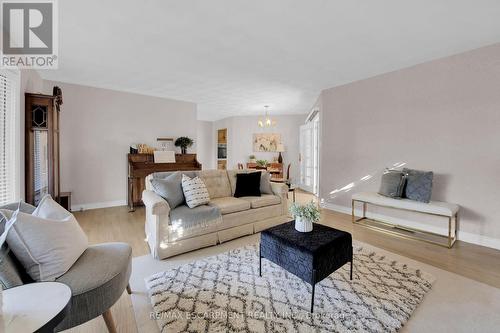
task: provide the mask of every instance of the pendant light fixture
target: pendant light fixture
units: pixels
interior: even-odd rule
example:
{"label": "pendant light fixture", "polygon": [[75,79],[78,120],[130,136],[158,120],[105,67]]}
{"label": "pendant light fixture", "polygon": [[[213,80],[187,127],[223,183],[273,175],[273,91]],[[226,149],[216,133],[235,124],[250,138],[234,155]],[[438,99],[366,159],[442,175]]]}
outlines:
{"label": "pendant light fixture", "polygon": [[258,126],[262,128],[266,128],[275,127],[276,125],[276,121],[270,118],[268,111],[269,106],[267,105],[264,106],[265,110],[265,114],[264,118],[260,118],[258,121]]}

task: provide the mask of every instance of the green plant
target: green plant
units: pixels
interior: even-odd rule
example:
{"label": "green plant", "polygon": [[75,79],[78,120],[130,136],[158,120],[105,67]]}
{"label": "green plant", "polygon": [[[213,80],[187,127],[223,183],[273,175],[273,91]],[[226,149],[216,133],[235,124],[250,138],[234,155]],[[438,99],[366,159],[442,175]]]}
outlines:
{"label": "green plant", "polygon": [[249,159],[252,160],[253,160],[257,157],[254,155],[249,155]]}
{"label": "green plant", "polygon": [[193,145],[194,141],[191,138],[187,137],[178,137],[175,142],[175,146],[183,148],[187,148]]}
{"label": "green plant", "polygon": [[256,163],[260,166],[264,167],[267,166],[268,162],[267,160],[257,160]]}
{"label": "green plant", "polygon": [[188,147],[192,146],[194,142],[191,138],[187,137],[180,137],[178,138],[177,138],[174,144],[178,147],[181,147],[181,150],[183,154],[185,154]]}
{"label": "green plant", "polygon": [[295,218],[300,217],[308,221],[310,221],[314,223],[318,222],[320,219],[320,212],[318,208],[315,203],[312,201],[306,205],[302,205],[295,203],[292,204],[289,210],[293,217]]}

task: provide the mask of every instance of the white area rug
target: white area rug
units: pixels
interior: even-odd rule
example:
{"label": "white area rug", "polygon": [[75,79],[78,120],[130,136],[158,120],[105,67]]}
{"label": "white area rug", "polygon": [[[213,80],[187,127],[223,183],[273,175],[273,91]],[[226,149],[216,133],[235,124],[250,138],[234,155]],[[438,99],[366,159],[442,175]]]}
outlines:
{"label": "white area rug", "polygon": [[[432,287],[399,333],[418,333],[441,332],[465,333],[474,332],[488,333],[493,332],[497,333],[500,326],[500,289],[489,286],[484,284],[424,263],[383,250],[364,243],[356,242],[365,248],[402,263],[406,263],[410,266],[432,274],[436,279]],[[153,274],[171,269],[206,257],[223,253],[236,248],[257,243],[261,235],[256,234],[231,241],[223,244],[202,249],[159,261],[149,255],[133,258],[130,284],[133,292],[131,296],[138,332],[159,332],[145,283],[145,279]]]}
{"label": "white area rug", "polygon": [[396,332],[401,328],[429,290],[434,278],[429,274],[387,258],[372,251],[355,245],[353,280],[349,281],[349,263],[316,285],[315,314],[310,313],[311,286],[280,267],[264,259],[261,278],[258,273],[258,252],[256,244],[234,249],[224,253],[197,260],[153,275],[145,280],[154,310],[154,315],[161,332],[226,332],[231,331],[254,332]]}

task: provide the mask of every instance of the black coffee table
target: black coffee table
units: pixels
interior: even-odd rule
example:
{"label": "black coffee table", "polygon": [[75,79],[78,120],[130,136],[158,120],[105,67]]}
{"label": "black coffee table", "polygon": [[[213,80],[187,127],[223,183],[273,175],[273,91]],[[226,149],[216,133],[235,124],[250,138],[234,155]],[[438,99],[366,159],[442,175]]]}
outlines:
{"label": "black coffee table", "polygon": [[259,275],[262,276],[261,267],[262,258],[267,259],[300,278],[304,281],[311,284],[312,288],[311,305],[311,313],[313,313],[315,286],[316,284],[350,261],[350,278],[352,281],[353,258],[352,237],[350,233],[342,231],[320,224],[314,224],[313,231],[305,233],[296,231],[294,227],[294,220],[265,230],[261,234],[259,262]]}

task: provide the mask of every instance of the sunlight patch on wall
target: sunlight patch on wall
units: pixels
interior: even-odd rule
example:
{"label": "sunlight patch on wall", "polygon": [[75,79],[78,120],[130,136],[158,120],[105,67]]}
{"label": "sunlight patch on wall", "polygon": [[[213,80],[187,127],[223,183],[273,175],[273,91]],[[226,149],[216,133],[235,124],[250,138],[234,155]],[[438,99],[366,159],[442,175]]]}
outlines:
{"label": "sunlight patch on wall", "polygon": [[[329,192],[329,196],[325,201],[330,201],[353,190],[372,179],[379,179],[382,174],[388,169],[398,169],[406,165],[406,162],[398,162],[393,164],[389,167],[384,169],[371,172],[362,177],[347,184],[339,188],[333,190]],[[322,204],[325,200],[322,197]]]}

